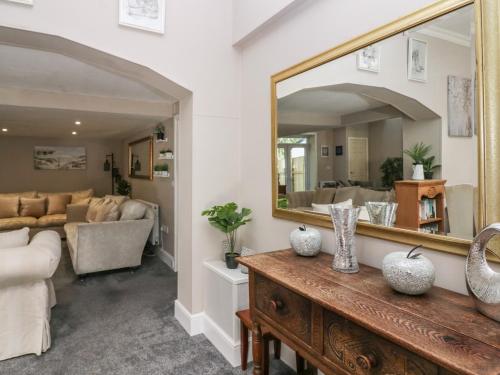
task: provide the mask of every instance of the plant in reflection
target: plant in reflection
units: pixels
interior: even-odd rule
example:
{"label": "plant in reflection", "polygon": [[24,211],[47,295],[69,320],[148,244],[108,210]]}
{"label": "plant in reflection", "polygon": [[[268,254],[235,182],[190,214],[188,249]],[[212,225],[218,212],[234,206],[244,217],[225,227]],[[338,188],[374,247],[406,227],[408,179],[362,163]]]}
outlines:
{"label": "plant in reflection", "polygon": [[384,187],[393,187],[395,181],[402,180],[403,178],[403,158],[399,157],[389,157],[381,165],[380,169],[383,174],[382,179],[382,183]]}
{"label": "plant in reflection", "polygon": [[279,198],[277,201],[277,207],[283,209],[287,209],[288,207],[288,199],[286,198]]}
{"label": "plant in reflection", "polygon": [[431,156],[429,157],[424,159],[422,164],[423,164],[424,173],[425,179],[431,179],[433,178],[434,170],[440,167],[442,165],[438,164],[434,164],[435,158],[435,156]]}
{"label": "plant in reflection", "polygon": [[413,159],[413,164],[415,165],[419,164],[423,164],[425,159],[430,151],[432,147],[431,145],[426,145],[422,142],[419,142],[411,147],[411,148],[404,150],[403,152],[407,155],[412,159]]}

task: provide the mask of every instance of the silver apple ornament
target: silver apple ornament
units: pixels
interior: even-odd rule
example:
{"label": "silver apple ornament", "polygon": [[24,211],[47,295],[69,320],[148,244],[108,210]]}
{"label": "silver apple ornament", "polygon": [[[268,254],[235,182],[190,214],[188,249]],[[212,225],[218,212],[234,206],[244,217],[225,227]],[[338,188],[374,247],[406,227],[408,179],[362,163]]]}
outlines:
{"label": "silver apple ornament", "polygon": [[321,248],[321,233],[317,230],[313,228],[308,228],[304,224],[290,233],[290,243],[292,247],[298,255],[305,256],[315,256],[320,252]]}
{"label": "silver apple ornament", "polygon": [[399,292],[410,295],[419,295],[425,293],[433,286],[435,279],[435,268],[431,261],[420,253],[414,253],[414,251],[423,245],[419,245],[412,249],[409,253],[403,252],[394,252],[387,255],[383,258],[382,269],[383,275],[386,280],[393,289]]}

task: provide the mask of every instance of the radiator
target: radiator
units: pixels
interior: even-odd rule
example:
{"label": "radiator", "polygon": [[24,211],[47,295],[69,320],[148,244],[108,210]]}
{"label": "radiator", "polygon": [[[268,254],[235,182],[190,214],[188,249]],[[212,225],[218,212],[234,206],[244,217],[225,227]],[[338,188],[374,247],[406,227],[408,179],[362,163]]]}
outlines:
{"label": "radiator", "polygon": [[160,222],[159,209],[159,205],[146,201],[139,199],[135,199],[135,200],[147,205],[147,206],[151,208],[154,213],[154,222],[152,230],[149,236],[148,240],[151,245],[156,246],[161,244],[160,239]]}

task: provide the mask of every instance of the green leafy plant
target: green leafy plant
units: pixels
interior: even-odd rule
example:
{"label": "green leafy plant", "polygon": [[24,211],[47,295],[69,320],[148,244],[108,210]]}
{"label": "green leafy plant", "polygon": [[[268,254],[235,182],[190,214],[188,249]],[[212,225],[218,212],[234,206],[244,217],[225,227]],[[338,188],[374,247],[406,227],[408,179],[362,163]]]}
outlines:
{"label": "green leafy plant", "polygon": [[159,123],[155,128],[154,133],[156,136],[158,140],[164,140],[165,134],[165,126],[161,123]]}
{"label": "green leafy plant", "polygon": [[413,159],[415,165],[416,164],[423,164],[424,161],[430,151],[431,151],[432,147],[431,145],[426,145],[422,142],[420,142],[414,145],[409,149],[404,150],[403,152],[411,158]]}
{"label": "green leafy plant", "polygon": [[154,166],[154,171],[157,172],[168,172],[169,168],[168,169],[168,164],[158,164]]}
{"label": "green leafy plant", "polygon": [[283,209],[289,208],[288,207],[288,199],[286,198],[279,198],[277,201],[277,207]]}
{"label": "green leafy plant", "polygon": [[202,216],[207,216],[210,224],[221,231],[225,234],[229,245],[229,253],[234,257],[235,251],[237,230],[252,219],[247,217],[252,213],[251,209],[246,208],[242,208],[240,212],[238,212],[238,205],[232,201],[222,206],[218,205],[212,207],[202,212]]}
{"label": "green leafy plant", "polygon": [[158,172],[162,171],[161,167],[162,169],[161,165],[157,164],[159,165],[155,165],[154,167],[154,171],[157,172]]}
{"label": "green leafy plant", "polygon": [[435,168],[436,169],[442,166],[439,164],[434,164],[435,156],[431,156],[429,157],[424,159],[422,165],[423,163],[424,174],[426,179],[432,179]]}
{"label": "green leafy plant", "polygon": [[130,183],[123,179],[121,179],[117,184],[116,190],[119,195],[128,196],[130,195],[132,189]]}
{"label": "green leafy plant", "polygon": [[389,157],[384,161],[380,167],[380,170],[383,174],[382,178],[382,182],[383,186],[388,187],[392,187],[395,181],[402,180],[403,178],[403,158],[399,157]]}

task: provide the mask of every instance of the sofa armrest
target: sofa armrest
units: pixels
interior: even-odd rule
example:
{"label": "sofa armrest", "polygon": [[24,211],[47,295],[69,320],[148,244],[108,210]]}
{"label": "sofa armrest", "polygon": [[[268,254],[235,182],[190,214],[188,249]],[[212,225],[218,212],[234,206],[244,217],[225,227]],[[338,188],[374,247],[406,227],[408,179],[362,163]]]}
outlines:
{"label": "sofa armrest", "polygon": [[66,222],[68,223],[75,222],[86,222],[86,216],[89,206],[88,204],[68,204],[67,207],[66,212],[67,218]]}
{"label": "sofa armrest", "polygon": [[23,283],[49,279],[55,272],[59,263],[61,252],[61,241],[58,233],[54,231],[44,231],[36,234],[29,245],[22,247],[14,248],[0,249],[0,287],[18,285]]}
{"label": "sofa armrest", "polygon": [[288,208],[292,208],[291,209],[299,207],[311,207],[312,205],[313,198],[314,194],[314,191],[302,191],[298,192],[291,192],[286,195],[286,197],[288,200]]}

